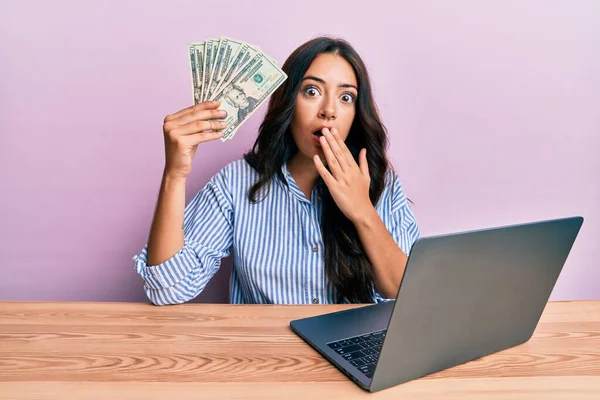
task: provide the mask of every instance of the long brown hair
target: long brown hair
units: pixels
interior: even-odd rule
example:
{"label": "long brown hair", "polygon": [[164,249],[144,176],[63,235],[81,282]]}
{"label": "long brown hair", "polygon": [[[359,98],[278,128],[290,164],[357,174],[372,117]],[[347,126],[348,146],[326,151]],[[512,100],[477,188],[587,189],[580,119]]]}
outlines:
{"label": "long brown hair", "polygon": [[[274,92],[270,99],[265,117],[260,127],[258,136],[251,151],[243,155],[245,159],[262,177],[249,189],[248,198],[256,204],[258,191],[276,176],[283,180],[282,166],[298,152],[289,127],[294,114],[296,97],[303,77],[313,60],[320,54],[331,53],[341,56],[351,64],[357,77],[358,89],[355,117],[348,136],[345,142],[358,164],[358,154],[362,148],[367,148],[369,172],[371,179],[369,194],[372,204],[376,204],[384,188],[386,172],[390,167],[386,154],[388,145],[386,129],[380,119],[372,94],[370,79],[365,64],[351,45],[344,40],[326,37],[318,37],[307,42],[295,50],[285,62],[282,69],[289,76],[285,83]],[[321,226],[325,248],[325,268],[328,279],[334,286],[338,295],[337,302],[372,302],[375,288],[374,272],[354,225],[343,213],[336,204],[326,186],[324,186],[323,207]]]}

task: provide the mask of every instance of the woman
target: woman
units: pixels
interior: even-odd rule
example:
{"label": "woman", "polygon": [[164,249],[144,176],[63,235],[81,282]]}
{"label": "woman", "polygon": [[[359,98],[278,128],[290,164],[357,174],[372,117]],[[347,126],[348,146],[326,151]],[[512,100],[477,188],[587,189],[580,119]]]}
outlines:
{"label": "woman", "polygon": [[197,296],[219,268],[221,260],[233,251],[234,261],[230,285],[230,303],[308,303],[379,302],[396,296],[411,246],[419,236],[419,230],[396,173],[390,168],[385,152],[387,145],[386,131],[377,113],[366,68],[356,51],[345,41],[322,37],[306,42],[292,53],[282,67],[289,79],[273,93],[253,149],[242,158],[226,166],[185,206],[185,184],[198,144],[219,138],[225,126],[218,102],[204,102],[167,116],[164,123],[166,163],[157,206],[148,242],[140,254],[134,257],[136,270],[145,280],[145,293],[156,305],[184,303]]}

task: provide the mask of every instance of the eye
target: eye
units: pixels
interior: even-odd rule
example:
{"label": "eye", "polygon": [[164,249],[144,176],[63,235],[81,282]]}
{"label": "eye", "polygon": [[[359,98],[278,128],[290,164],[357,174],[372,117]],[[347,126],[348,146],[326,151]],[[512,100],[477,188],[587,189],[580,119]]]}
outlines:
{"label": "eye", "polygon": [[319,94],[319,90],[314,86],[308,86],[304,88],[303,93],[306,95],[310,97],[313,97]]}
{"label": "eye", "polygon": [[354,94],[349,92],[346,92],[342,94],[341,98],[344,103],[350,103],[354,102],[355,98],[355,96]]}

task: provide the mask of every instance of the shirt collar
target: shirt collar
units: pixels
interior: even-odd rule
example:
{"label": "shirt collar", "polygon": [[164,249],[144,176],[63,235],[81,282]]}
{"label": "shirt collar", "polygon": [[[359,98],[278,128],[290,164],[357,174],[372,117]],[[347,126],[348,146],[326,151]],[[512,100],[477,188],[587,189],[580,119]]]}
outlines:
{"label": "shirt collar", "polygon": [[[287,162],[284,162],[281,169],[285,182],[286,183],[288,187],[294,186],[298,186],[295,183],[291,174],[288,170],[287,167]],[[316,186],[320,191],[322,191],[325,185],[324,181],[320,176],[317,181]]]}

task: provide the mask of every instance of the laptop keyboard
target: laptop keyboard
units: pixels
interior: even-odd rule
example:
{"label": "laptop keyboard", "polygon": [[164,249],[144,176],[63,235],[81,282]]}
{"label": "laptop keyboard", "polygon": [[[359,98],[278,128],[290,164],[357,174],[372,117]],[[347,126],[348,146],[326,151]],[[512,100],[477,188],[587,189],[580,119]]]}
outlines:
{"label": "laptop keyboard", "polygon": [[386,329],[333,342],[327,343],[328,346],[339,354],[369,378],[372,378],[375,367],[386,332]]}

